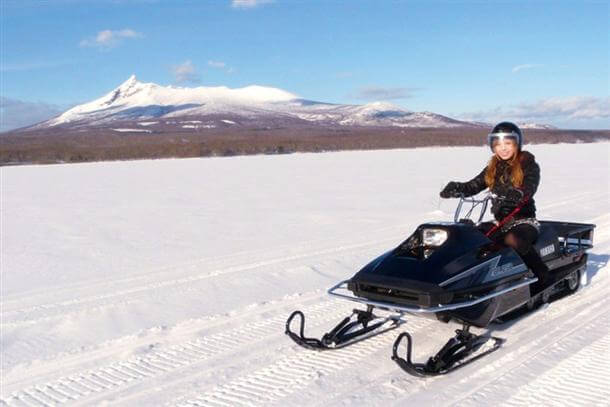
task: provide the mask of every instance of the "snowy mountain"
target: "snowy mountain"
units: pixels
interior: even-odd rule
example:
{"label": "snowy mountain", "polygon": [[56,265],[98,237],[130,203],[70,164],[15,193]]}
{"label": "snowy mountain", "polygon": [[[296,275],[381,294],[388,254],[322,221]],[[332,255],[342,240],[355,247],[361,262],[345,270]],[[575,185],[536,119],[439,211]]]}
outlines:
{"label": "snowy mountain", "polygon": [[548,124],[530,123],[517,122],[518,126],[522,129],[526,129],[547,130],[553,130],[558,128],[556,127]]}
{"label": "snowy mountain", "polygon": [[[122,127],[116,131],[129,130],[151,131],[157,126],[172,126],[184,129],[200,129],[233,126],[246,126],[251,125],[273,127],[288,125],[366,126],[427,127],[437,127],[444,128],[470,126],[479,127],[476,123],[456,120],[430,112],[413,112],[390,103],[376,102],[363,105],[348,105],[325,103],[302,99],[291,93],[280,89],[253,85],[242,88],[232,89],[225,87],[201,87],[191,88],[160,85],[140,82],[133,76],[112,91],[98,99],[77,106],[52,119],[36,125],[33,130],[59,126],[64,127]],[[128,126],[115,126],[123,122],[129,122]]]}

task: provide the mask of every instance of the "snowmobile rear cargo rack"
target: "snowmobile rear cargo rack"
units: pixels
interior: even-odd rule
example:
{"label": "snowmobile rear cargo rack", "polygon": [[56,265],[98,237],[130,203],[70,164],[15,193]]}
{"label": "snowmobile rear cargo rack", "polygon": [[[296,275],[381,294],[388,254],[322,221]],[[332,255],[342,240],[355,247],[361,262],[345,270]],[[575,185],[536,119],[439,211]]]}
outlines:
{"label": "snowmobile rear cargo rack", "polygon": [[570,254],[574,252],[590,249],[593,247],[593,238],[596,225],[592,224],[552,221],[540,221],[541,224],[551,226],[556,231],[558,243],[563,254]]}

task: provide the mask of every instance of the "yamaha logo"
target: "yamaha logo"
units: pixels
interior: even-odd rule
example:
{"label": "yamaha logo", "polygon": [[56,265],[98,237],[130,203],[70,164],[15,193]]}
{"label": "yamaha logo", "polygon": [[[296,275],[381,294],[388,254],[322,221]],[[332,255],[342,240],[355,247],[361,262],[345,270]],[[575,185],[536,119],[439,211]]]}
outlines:
{"label": "yamaha logo", "polygon": [[555,250],[554,245],[552,244],[540,249],[540,256],[543,257],[553,253]]}

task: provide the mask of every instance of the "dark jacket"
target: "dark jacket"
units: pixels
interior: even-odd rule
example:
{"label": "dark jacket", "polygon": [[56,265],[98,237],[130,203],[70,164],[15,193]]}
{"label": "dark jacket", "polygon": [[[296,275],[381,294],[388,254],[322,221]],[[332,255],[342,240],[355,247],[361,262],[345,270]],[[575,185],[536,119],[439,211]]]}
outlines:
{"label": "dark jacket", "polygon": [[[509,189],[519,189],[523,194],[523,196],[529,196],[529,200],[515,216],[515,218],[534,218],[536,214],[535,202],[533,197],[538,187],[540,180],[540,169],[535,160],[534,155],[523,150],[520,157],[522,169],[524,174],[523,183],[519,188],[514,187],[510,179],[511,171],[511,167],[508,161],[499,160],[496,169],[495,183],[491,192],[498,197],[492,203],[492,211],[495,217],[499,220],[504,216],[500,214],[509,212],[516,207],[517,203],[505,199],[508,194]],[[486,189],[485,177],[486,167],[473,179],[464,183],[458,183],[458,191],[467,196],[472,196]]]}

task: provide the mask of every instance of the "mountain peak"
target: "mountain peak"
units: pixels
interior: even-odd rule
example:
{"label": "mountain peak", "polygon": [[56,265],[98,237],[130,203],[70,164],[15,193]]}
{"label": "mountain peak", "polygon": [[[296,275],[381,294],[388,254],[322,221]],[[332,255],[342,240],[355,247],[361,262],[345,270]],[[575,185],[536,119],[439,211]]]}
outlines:
{"label": "mountain peak", "polygon": [[127,91],[137,86],[138,85],[142,84],[142,83],[138,81],[135,74],[132,74],[128,79],[117,87],[113,92],[116,93],[123,93],[123,94]]}
{"label": "mountain peak", "polygon": [[119,88],[127,88],[132,86],[139,82],[138,81],[135,74],[132,74],[128,79],[119,86]]}

